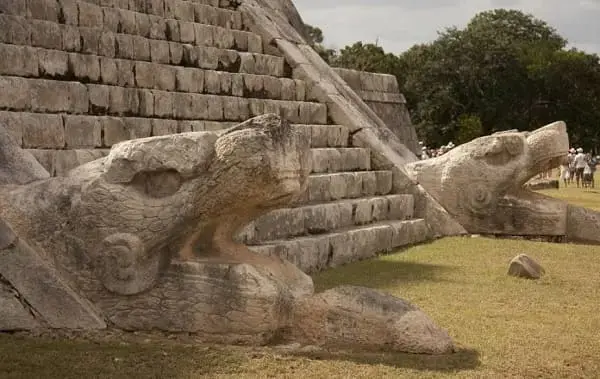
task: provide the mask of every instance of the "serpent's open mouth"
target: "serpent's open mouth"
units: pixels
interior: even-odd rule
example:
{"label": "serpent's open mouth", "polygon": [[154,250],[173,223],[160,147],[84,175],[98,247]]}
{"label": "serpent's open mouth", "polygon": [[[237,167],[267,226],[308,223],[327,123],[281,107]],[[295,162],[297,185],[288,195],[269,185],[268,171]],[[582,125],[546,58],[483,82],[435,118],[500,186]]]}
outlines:
{"label": "serpent's open mouth", "polygon": [[569,147],[569,141],[565,122],[560,121],[548,125],[531,132],[527,136],[527,144],[529,148],[529,153],[531,157],[531,162],[528,168],[523,170],[523,174],[519,177],[521,185],[540,173],[549,169],[554,168],[559,166],[561,161],[567,154]]}

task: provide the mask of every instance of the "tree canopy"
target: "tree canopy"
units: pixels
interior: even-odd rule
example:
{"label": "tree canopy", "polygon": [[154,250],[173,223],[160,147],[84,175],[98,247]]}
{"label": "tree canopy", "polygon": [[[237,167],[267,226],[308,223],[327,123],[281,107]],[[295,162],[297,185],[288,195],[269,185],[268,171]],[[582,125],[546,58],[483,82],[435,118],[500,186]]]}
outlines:
{"label": "tree canopy", "polygon": [[[419,135],[430,145],[437,146],[451,141],[461,143],[492,132],[510,129],[531,130],[558,119],[567,122],[572,144],[594,150],[600,143],[600,64],[598,56],[574,49],[567,49],[567,40],[543,20],[516,10],[497,9],[476,14],[464,28],[449,27],[439,32],[436,40],[423,44],[418,44],[398,55],[387,52],[381,47],[374,44],[358,42],[343,48],[338,52],[332,51],[322,54],[334,66],[391,74],[395,75],[405,96]],[[321,29],[313,28],[314,45],[322,48],[324,38]]]}

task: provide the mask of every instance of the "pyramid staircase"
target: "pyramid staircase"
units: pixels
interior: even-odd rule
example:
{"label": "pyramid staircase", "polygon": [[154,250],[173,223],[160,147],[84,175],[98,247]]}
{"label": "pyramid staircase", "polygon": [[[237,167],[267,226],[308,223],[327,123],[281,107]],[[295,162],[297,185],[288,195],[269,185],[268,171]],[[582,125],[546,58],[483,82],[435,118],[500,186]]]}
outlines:
{"label": "pyramid staircase", "polygon": [[260,35],[251,32],[235,1],[203,0],[9,0],[0,4],[0,119],[23,145],[54,175],[63,175],[72,168],[104,155],[113,144],[128,139],[184,132],[219,130],[264,113],[282,114],[291,122],[310,134],[313,160],[308,189],[302,198],[288,208],[275,210],[255,220],[240,233],[239,239],[257,252],[277,254],[288,259],[306,272],[314,272],[428,240],[432,235],[425,220],[414,217],[413,195],[392,193],[392,171],[374,169],[369,148],[353,146],[348,126],[329,124],[328,106],[311,98],[303,81],[292,77],[292,70],[278,50],[262,41]]}

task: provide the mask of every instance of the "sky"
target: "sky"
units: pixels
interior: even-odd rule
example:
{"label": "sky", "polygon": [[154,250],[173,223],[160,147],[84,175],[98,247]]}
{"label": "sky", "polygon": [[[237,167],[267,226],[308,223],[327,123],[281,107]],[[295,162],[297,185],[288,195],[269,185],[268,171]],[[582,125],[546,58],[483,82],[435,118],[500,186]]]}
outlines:
{"label": "sky", "polygon": [[590,53],[600,53],[600,0],[293,0],[305,23],[321,28],[324,33],[326,47],[340,48],[358,41],[373,43],[377,41],[387,52],[399,54],[417,43],[429,42],[435,39],[438,31],[451,26],[464,27],[473,16],[482,11],[499,8],[518,9],[543,20],[556,29],[572,46]]}

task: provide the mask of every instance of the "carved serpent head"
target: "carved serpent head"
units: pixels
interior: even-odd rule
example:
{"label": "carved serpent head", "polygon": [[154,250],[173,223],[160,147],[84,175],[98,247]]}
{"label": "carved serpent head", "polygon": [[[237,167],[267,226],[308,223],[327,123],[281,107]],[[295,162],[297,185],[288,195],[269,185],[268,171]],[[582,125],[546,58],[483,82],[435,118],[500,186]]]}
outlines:
{"label": "carved serpent head", "polygon": [[466,228],[494,215],[499,201],[508,193],[518,191],[526,181],[542,171],[551,167],[555,167],[568,150],[568,138],[565,122],[557,122],[531,132],[507,131],[479,138],[458,147],[439,157],[409,164],[407,170],[412,178],[417,181],[451,214]]}
{"label": "carved serpent head", "polygon": [[[54,178],[22,187],[18,191],[24,199],[33,192],[46,203],[60,204],[55,211],[37,212],[31,201],[24,203],[23,209],[15,209],[16,218],[28,214],[31,236],[45,224],[44,235],[59,233],[76,245],[66,249],[78,256],[65,262],[86,262],[109,290],[123,294],[134,294],[151,287],[160,270],[197,230],[227,215],[229,221],[240,227],[261,213],[286,203],[305,189],[310,168],[310,145],[308,135],[282,121],[278,116],[271,114],[255,118],[219,133],[199,132],[162,136],[126,141],[113,146],[108,156],[81,166],[71,171],[67,178]],[[58,256],[68,254],[53,247],[44,246]],[[80,268],[70,267],[74,272]]]}

